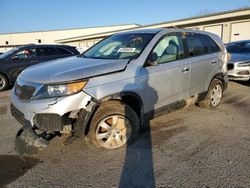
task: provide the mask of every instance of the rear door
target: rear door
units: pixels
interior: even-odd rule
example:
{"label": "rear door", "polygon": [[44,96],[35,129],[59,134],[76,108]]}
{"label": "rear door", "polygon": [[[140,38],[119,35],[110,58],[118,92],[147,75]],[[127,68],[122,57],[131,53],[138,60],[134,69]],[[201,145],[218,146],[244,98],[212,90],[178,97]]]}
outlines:
{"label": "rear door", "polygon": [[140,71],[140,75],[142,75],[146,79],[143,94],[143,98],[148,99],[148,101],[145,101],[144,109],[146,113],[151,111],[155,109],[158,109],[167,105],[186,98],[188,93],[190,76],[190,66],[189,62],[184,59],[184,53],[182,41],[180,34],[175,33],[164,35],[161,39],[160,39],[147,58],[145,67]]}
{"label": "rear door", "polygon": [[191,71],[190,84],[190,88],[188,96],[192,96],[207,91],[209,84],[212,79],[218,72],[219,68],[218,69],[219,61],[220,61],[218,53],[220,49],[214,41],[208,36],[203,34],[191,33],[185,33],[185,35],[183,35],[185,43],[187,47],[187,54],[189,58],[188,58],[191,63]]}
{"label": "rear door", "polygon": [[37,57],[39,62],[43,62],[53,60],[59,58],[60,56],[57,52],[56,48],[52,47],[37,47],[36,50]]}

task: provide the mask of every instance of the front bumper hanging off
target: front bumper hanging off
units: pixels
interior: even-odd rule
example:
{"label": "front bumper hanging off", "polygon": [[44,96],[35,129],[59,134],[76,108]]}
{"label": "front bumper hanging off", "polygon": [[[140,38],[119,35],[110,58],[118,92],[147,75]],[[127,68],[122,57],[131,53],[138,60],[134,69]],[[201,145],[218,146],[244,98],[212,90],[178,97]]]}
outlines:
{"label": "front bumper hanging off", "polygon": [[15,141],[15,148],[14,148],[17,153],[22,156],[26,154],[26,155],[30,155],[37,154],[39,150],[41,150],[47,147],[49,143],[49,141],[40,136],[36,134],[31,126],[27,121],[26,123],[18,132]]}
{"label": "front bumper hanging off", "polygon": [[78,93],[67,97],[54,98],[39,100],[22,101],[16,97],[12,91],[12,96],[11,113],[19,123],[24,126],[19,130],[16,138],[15,149],[20,155],[27,154],[33,154],[38,152],[38,151],[47,147],[50,141],[40,135],[36,134],[35,129],[38,129],[42,131],[46,134],[52,133],[58,131],[62,132],[65,126],[71,125],[74,129],[72,130],[75,136],[80,137],[84,133],[89,120],[93,113],[96,106],[97,106],[98,102],[90,96],[83,92]]}

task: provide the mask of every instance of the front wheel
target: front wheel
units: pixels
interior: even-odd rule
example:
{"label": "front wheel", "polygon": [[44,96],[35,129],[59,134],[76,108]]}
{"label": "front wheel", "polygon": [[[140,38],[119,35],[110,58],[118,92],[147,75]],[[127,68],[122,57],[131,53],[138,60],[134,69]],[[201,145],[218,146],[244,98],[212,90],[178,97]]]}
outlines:
{"label": "front wheel", "polygon": [[223,92],[223,85],[221,81],[217,79],[214,79],[211,83],[209,87],[208,93],[205,99],[197,104],[200,105],[198,106],[209,109],[213,109],[217,107],[220,103],[222,98]]}
{"label": "front wheel", "polygon": [[91,122],[88,134],[87,135],[87,142],[92,146],[100,148],[112,149],[119,148],[127,144],[129,144],[135,139],[138,134],[139,130],[139,122],[138,117],[134,110],[128,105],[117,101],[112,101],[105,103],[99,107],[94,116]]}

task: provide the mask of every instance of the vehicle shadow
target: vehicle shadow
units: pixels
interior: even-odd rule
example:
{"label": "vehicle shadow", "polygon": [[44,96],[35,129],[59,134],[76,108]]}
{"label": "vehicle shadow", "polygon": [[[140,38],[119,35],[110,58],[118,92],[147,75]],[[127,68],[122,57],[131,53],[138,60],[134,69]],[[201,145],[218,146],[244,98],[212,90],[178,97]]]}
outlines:
{"label": "vehicle shadow", "polygon": [[[141,130],[140,139],[137,138],[137,141],[132,144],[127,146],[125,160],[121,176],[120,178],[119,187],[123,188],[132,187],[147,187],[151,188],[155,187],[155,181],[153,163],[152,146],[151,133],[149,119],[155,115],[153,110],[149,117],[145,120],[143,125],[141,125]],[[148,81],[148,76],[149,76],[146,70],[144,74],[143,84],[143,88],[147,88],[146,96],[147,96],[149,109],[154,109],[154,106],[158,100],[158,94],[153,88],[149,86]],[[123,89],[126,91],[130,89],[130,85],[128,85]]]}
{"label": "vehicle shadow", "polygon": [[248,81],[233,81],[235,82],[242,85],[249,86],[250,88],[250,80]]}
{"label": "vehicle shadow", "polygon": [[35,166],[36,164],[40,162],[38,159],[29,157],[20,158],[20,157],[13,155],[0,155],[0,187],[4,187],[17,179],[21,176],[25,174],[28,170]]}

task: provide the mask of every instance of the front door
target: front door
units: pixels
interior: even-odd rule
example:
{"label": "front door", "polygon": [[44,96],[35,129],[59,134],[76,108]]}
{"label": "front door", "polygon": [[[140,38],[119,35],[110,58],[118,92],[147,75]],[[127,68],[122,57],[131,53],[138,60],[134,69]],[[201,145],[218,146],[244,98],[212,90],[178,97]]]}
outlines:
{"label": "front door", "polygon": [[181,100],[187,98],[189,88],[190,76],[190,63],[184,59],[184,52],[181,37],[177,34],[168,34],[161,38],[153,49],[150,53],[146,61],[145,67],[141,69],[139,77],[144,78],[144,93],[142,94],[144,99],[148,99],[144,103],[144,107],[145,113],[155,110]]}
{"label": "front door", "polygon": [[19,51],[11,57],[10,62],[10,67],[11,71],[10,72],[10,76],[12,81],[15,81],[18,75],[26,68],[37,63],[37,61],[36,52],[34,48],[30,48],[28,49],[23,49]]}

